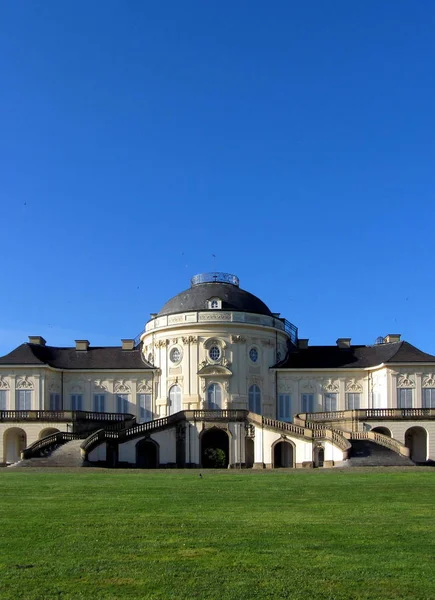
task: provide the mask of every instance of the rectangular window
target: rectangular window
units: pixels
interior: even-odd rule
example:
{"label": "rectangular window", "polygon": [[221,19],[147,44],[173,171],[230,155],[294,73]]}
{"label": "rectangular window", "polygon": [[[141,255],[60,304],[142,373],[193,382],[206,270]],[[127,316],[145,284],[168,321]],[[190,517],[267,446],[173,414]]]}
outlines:
{"label": "rectangular window", "polygon": [[93,401],[93,408],[94,412],[105,412],[105,394],[94,394]]}
{"label": "rectangular window", "polygon": [[129,395],[127,394],[117,394],[117,412],[120,413],[129,413]]}
{"label": "rectangular window", "polygon": [[337,410],[337,393],[325,393],[324,398],[324,410],[328,412]]}
{"label": "rectangular window", "polygon": [[435,408],[435,388],[423,388],[423,408]]}
{"label": "rectangular window", "polygon": [[82,395],[80,394],[74,394],[72,395],[71,396],[71,410],[75,411],[79,411],[83,410],[83,404]]}
{"label": "rectangular window", "polygon": [[412,389],[408,388],[400,388],[397,390],[398,394],[398,401],[397,399],[398,404],[398,408],[404,409],[408,408],[412,408]]}
{"label": "rectangular window", "polygon": [[61,409],[61,399],[60,394],[56,393],[50,393],[50,406],[49,410],[56,411],[62,410]]}
{"label": "rectangular window", "polygon": [[141,421],[144,422],[153,421],[152,402],[152,394],[137,394],[137,402],[139,406],[139,416]]}
{"label": "rectangular window", "polygon": [[303,413],[310,413],[314,411],[314,394],[302,394],[301,411]]}
{"label": "rectangular window", "polygon": [[380,392],[372,392],[372,408],[379,409],[383,408],[382,403],[382,396]]}
{"label": "rectangular window", "polygon": [[287,394],[280,394],[278,398],[278,420],[289,422],[292,420],[291,407],[291,395]]}
{"label": "rectangular window", "polygon": [[360,408],[360,400],[361,394],[359,393],[346,393],[346,410],[356,410]]}
{"label": "rectangular window", "polygon": [[7,391],[3,390],[1,391],[0,392],[0,410],[7,410]]}
{"label": "rectangular window", "polygon": [[32,390],[18,390],[16,398],[16,410],[31,410],[32,396]]}

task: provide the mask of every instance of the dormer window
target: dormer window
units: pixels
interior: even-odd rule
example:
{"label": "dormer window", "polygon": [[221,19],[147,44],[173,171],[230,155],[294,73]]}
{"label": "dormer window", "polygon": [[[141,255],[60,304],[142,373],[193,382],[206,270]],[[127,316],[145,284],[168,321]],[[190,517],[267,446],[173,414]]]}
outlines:
{"label": "dormer window", "polygon": [[212,299],[208,300],[208,308],[213,310],[217,310],[222,308],[222,302],[220,298],[210,298]]}

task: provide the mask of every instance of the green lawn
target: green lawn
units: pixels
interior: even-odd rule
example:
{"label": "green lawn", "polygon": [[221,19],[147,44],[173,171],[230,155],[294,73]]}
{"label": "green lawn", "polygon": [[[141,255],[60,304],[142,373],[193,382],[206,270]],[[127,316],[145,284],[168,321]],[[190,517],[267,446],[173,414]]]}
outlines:
{"label": "green lawn", "polygon": [[202,480],[196,471],[145,471],[0,469],[0,598],[33,600],[123,598],[225,599],[262,598],[318,599],[435,598],[435,469],[405,469],[241,472],[229,471],[204,471]]}

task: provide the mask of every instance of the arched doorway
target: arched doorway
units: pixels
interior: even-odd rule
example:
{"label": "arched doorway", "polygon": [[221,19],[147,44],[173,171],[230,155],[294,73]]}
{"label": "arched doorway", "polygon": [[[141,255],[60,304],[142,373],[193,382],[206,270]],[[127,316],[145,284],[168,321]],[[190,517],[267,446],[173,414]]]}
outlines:
{"label": "arched doorway", "polygon": [[139,441],[136,445],[136,468],[151,469],[158,468],[159,464],[159,447],[157,443],[149,438],[146,438]]}
{"label": "arched doorway", "polygon": [[422,463],[427,461],[427,432],[423,427],[415,426],[408,429],[405,434],[405,446],[410,449],[410,457],[413,461],[418,463]]}
{"label": "arched doorway", "polygon": [[223,430],[215,427],[204,432],[201,438],[201,466],[204,468],[224,468],[228,467],[229,461],[229,439],[228,434]]}
{"label": "arched doorway", "polygon": [[17,462],[20,458],[20,454],[23,449],[27,447],[27,436],[25,431],[20,428],[14,427],[5,431],[4,436],[4,461],[9,464]]}
{"label": "arched doorway", "polygon": [[313,467],[316,468],[320,468],[324,466],[324,460],[325,452],[323,447],[322,446],[318,446],[314,448],[313,453]]}
{"label": "arched doorway", "polygon": [[41,430],[39,434],[38,439],[41,439],[48,436],[59,432],[59,430],[55,428],[46,428],[42,430]]}
{"label": "arched doorway", "polygon": [[246,468],[253,468],[254,462],[254,440],[251,438],[245,438],[245,464]]}
{"label": "arched doorway", "polygon": [[290,468],[294,467],[294,449],[292,444],[287,441],[282,440],[274,444],[273,449],[273,468]]}
{"label": "arched doorway", "polygon": [[388,428],[380,426],[379,427],[375,427],[370,431],[376,432],[389,437],[392,437],[391,431]]}

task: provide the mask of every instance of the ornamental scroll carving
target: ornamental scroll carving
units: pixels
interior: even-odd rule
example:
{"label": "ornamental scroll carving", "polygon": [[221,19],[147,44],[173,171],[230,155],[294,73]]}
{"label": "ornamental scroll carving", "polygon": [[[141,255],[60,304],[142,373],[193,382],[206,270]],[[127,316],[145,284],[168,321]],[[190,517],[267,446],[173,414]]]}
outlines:
{"label": "ornamental scroll carving", "polygon": [[98,379],[94,381],[94,387],[102,390],[109,391],[108,388],[108,382],[106,382],[101,379]]}
{"label": "ornamental scroll carving", "polygon": [[[422,384],[422,387],[431,387],[429,388],[435,387],[435,379],[434,374],[430,373],[424,377]],[[1,380],[0,382],[0,389],[1,387]]]}
{"label": "ornamental scroll carving", "polygon": [[142,393],[151,393],[152,391],[152,384],[150,380],[141,380],[137,385],[137,392]]}
{"label": "ornamental scroll carving", "polygon": [[29,380],[27,375],[24,375],[17,380],[16,389],[33,389],[33,382]]}
{"label": "ornamental scroll carving", "polygon": [[183,336],[182,339],[184,345],[195,344],[196,344],[198,340],[197,336],[190,335],[188,336]]}
{"label": "ornamental scroll carving", "polygon": [[132,390],[130,390],[130,386],[127,384],[125,380],[116,380],[114,386],[114,392],[117,393],[128,393]]}
{"label": "ornamental scroll carving", "polygon": [[4,376],[0,376],[0,390],[7,390],[9,389],[9,385],[8,381]]}
{"label": "ornamental scroll carving", "polygon": [[325,392],[332,393],[338,393],[339,391],[339,382],[337,381],[332,381],[332,379],[330,379],[325,383],[324,383],[322,387]]}
{"label": "ornamental scroll carving", "polygon": [[244,343],[246,342],[246,338],[240,335],[232,335],[231,338],[231,342],[234,343]]}
{"label": "ornamental scroll carving", "polygon": [[155,346],[156,348],[167,347],[169,344],[169,339],[160,339],[162,340],[158,340],[155,342]]}
{"label": "ornamental scroll carving", "polygon": [[397,385],[398,388],[411,388],[415,387],[415,383],[414,380],[405,373],[403,376],[399,377]]}
{"label": "ornamental scroll carving", "polygon": [[346,382],[346,392],[355,393],[361,393],[363,390],[362,386],[360,383],[355,381],[355,379],[351,379],[350,381]]}
{"label": "ornamental scroll carving", "polygon": [[308,383],[310,382],[301,384],[301,392],[304,393],[309,393],[314,394],[316,391],[316,386],[312,383]]}

